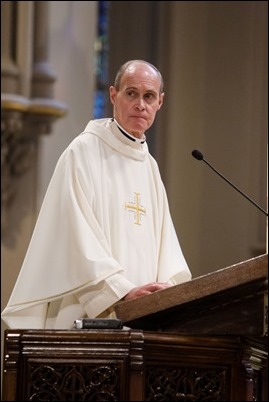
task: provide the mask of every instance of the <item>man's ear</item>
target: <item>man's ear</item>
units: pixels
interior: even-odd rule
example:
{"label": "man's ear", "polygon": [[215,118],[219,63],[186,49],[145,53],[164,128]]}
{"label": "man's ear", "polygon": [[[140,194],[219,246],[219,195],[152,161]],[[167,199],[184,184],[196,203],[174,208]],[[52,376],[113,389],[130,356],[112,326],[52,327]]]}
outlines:
{"label": "man's ear", "polygon": [[114,86],[110,86],[109,90],[110,96],[110,100],[113,105],[115,104],[115,97],[117,93],[117,91],[115,87]]}
{"label": "man's ear", "polygon": [[164,92],[160,95],[159,100],[159,104],[158,111],[160,109],[163,103],[164,95],[165,95]]}

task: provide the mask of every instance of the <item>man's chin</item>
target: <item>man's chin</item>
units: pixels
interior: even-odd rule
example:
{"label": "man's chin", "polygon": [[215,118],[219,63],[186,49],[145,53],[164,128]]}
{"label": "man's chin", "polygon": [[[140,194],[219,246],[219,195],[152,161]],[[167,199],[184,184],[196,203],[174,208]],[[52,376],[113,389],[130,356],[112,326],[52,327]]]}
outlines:
{"label": "man's chin", "polygon": [[144,125],[134,125],[136,126],[132,126],[131,130],[129,132],[134,136],[140,138],[142,138],[145,132],[149,127]]}
{"label": "man's chin", "polygon": [[143,138],[143,136],[146,130],[146,128],[142,127],[144,128],[138,127],[133,128],[130,132],[129,130],[130,134],[132,134],[134,137],[139,138],[141,138],[139,139]]}

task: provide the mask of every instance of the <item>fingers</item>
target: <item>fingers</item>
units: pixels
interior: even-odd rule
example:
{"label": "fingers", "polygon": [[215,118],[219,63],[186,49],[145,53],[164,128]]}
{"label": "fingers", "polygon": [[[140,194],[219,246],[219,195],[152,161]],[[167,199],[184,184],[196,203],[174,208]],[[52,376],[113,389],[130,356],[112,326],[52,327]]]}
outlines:
{"label": "fingers", "polygon": [[155,283],[151,283],[143,286],[142,288],[151,292],[154,292],[158,290],[164,289],[171,286],[170,284],[162,283],[157,283],[153,282]]}
{"label": "fingers", "polygon": [[154,282],[141,286],[142,287],[137,287],[133,289],[125,296],[124,300],[132,300],[139,297],[153,293],[159,290],[161,290],[171,286],[170,284],[164,283],[160,283]]}

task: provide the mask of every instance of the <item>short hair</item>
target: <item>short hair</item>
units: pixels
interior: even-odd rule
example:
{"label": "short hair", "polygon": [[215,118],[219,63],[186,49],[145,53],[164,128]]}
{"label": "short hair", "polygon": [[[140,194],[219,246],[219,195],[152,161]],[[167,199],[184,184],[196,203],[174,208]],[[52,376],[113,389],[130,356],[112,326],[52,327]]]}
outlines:
{"label": "short hair", "polygon": [[160,79],[160,93],[162,93],[164,88],[164,84],[162,76],[159,70],[152,64],[144,60],[137,59],[135,60],[131,60],[124,63],[119,69],[117,73],[115,78],[114,85],[117,91],[121,88],[120,87],[121,80],[124,74],[130,65],[136,62],[140,62],[145,64],[149,66],[154,70],[156,71]]}

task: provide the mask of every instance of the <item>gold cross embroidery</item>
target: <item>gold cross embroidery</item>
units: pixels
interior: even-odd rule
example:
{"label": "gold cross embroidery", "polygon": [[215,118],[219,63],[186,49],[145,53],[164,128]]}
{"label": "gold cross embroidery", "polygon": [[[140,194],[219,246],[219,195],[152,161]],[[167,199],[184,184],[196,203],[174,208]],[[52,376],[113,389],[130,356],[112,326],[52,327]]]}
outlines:
{"label": "gold cross embroidery", "polygon": [[135,215],[135,224],[140,225],[141,225],[141,219],[140,221],[141,215],[142,214],[146,215],[146,209],[140,206],[139,203],[139,199],[140,193],[136,193],[135,191],[135,203],[125,203],[125,209],[128,209],[134,211]]}

